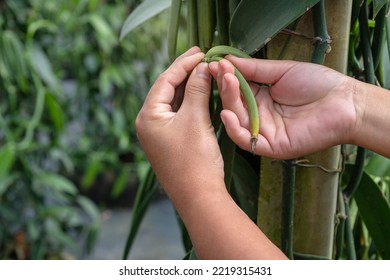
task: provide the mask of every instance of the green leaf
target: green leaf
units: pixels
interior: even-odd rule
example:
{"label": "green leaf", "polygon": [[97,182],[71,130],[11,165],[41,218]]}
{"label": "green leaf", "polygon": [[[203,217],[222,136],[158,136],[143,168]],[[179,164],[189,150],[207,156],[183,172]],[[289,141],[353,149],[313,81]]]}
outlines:
{"label": "green leaf", "polygon": [[28,74],[27,66],[24,54],[24,48],[21,42],[17,36],[15,32],[9,31],[3,31],[0,36],[0,64],[1,62],[0,71],[0,75],[7,78],[14,79],[18,81],[20,87],[24,88],[25,82],[27,78]]}
{"label": "green leaf", "polygon": [[373,0],[374,10],[374,18],[382,8],[382,7],[388,3],[390,3],[390,1],[388,0]]}
{"label": "green leaf", "polygon": [[116,180],[112,190],[111,193],[111,197],[115,199],[116,198],[117,198],[122,194],[128,183],[131,175],[131,171],[129,166],[124,166],[122,169],[120,174]]}
{"label": "green leaf", "polygon": [[87,215],[92,219],[93,223],[95,223],[99,224],[100,220],[100,217],[99,210],[95,204],[88,198],[87,197],[79,196],[77,199],[77,201],[80,206]]}
{"label": "green leaf", "polygon": [[52,65],[49,59],[46,54],[38,44],[34,44],[34,45],[31,51],[31,57],[32,65],[35,70],[38,74],[48,86],[52,89],[56,89],[58,84],[59,84],[57,79],[52,68]]}
{"label": "green leaf", "polygon": [[103,165],[101,164],[99,159],[92,159],[92,161],[88,166],[86,171],[82,179],[81,185],[84,190],[88,189],[94,182],[98,174],[102,171]]}
{"label": "green leaf", "polygon": [[14,164],[16,156],[16,151],[13,145],[7,145],[1,148],[0,149],[0,177],[6,175],[10,171]]}
{"label": "green leaf", "polygon": [[320,0],[281,0],[277,1],[271,0],[242,0],[236,10],[231,19],[230,32],[232,45],[249,53],[253,53],[262,47],[278,33],[296,19],[305,13],[310,8],[316,4]]}
{"label": "green leaf", "polygon": [[47,109],[48,109],[50,118],[57,132],[59,132],[63,129],[64,123],[64,115],[61,107],[54,96],[51,93],[47,92],[45,96],[45,101]]}
{"label": "green leaf", "polygon": [[52,148],[50,152],[50,157],[52,157],[52,159],[60,162],[64,168],[65,168],[66,172],[70,174],[74,172],[76,162],[67,151],[57,148]]}
{"label": "green leaf", "polygon": [[37,179],[42,184],[55,190],[59,192],[62,192],[70,194],[75,195],[79,192],[78,191],[75,185],[70,181],[66,178],[60,175],[52,173],[46,173],[39,175]]}
{"label": "green leaf", "polygon": [[140,25],[171,6],[171,0],[162,0],[158,1],[152,0],[145,0],[129,15],[125,21],[120,34],[120,40],[122,40],[127,34]]}
{"label": "green leaf", "polygon": [[[69,205],[64,206],[60,205],[56,205],[54,206],[48,206],[40,210],[40,215],[46,218],[51,218],[60,221],[67,221],[67,224],[71,224],[68,222],[72,219],[70,219],[71,216],[73,220],[78,215],[77,208],[73,207]],[[81,218],[79,224],[77,225],[81,225]]]}
{"label": "green leaf", "polygon": [[[383,259],[390,259],[390,244],[389,240],[390,232],[390,207],[379,187],[371,177],[365,172],[364,172],[359,186],[354,196],[356,202],[361,216],[374,242],[378,252],[380,253]],[[352,166],[348,165],[345,172],[351,174]]]}
{"label": "green leaf", "polygon": [[[236,145],[230,138],[227,133],[225,128],[223,127],[222,127],[219,138],[219,142],[221,151],[223,157],[225,178],[224,177],[226,187],[229,192],[231,191],[231,188],[233,180],[234,167],[236,150]],[[219,110],[213,115],[220,115],[220,111]]]}
{"label": "green leaf", "polygon": [[381,177],[390,176],[390,159],[387,158],[377,154],[374,154],[369,160],[365,168],[365,171],[369,173],[371,175]]}
{"label": "green leaf", "polygon": [[127,239],[123,255],[123,259],[127,259],[129,253],[132,246],[140,225],[149,205],[158,189],[158,185],[155,174],[150,166],[148,172],[146,176],[143,180],[136,194],[135,201],[132,210],[130,229]]}
{"label": "green leaf", "polygon": [[89,15],[88,20],[96,31],[96,37],[98,41],[99,45],[104,52],[104,53],[109,54],[117,43],[117,39],[113,30],[111,27],[103,17],[97,14],[93,14]]}
{"label": "green leaf", "polygon": [[66,245],[72,248],[77,248],[77,244],[76,242],[69,233],[64,231],[61,227],[59,223],[60,222],[53,219],[46,219],[44,225],[46,234],[48,239],[57,243]]}
{"label": "green leaf", "polygon": [[239,205],[248,216],[250,218],[255,221],[257,217],[257,208],[258,186],[258,180],[254,179],[259,177],[254,171],[250,164],[241,156],[238,154],[236,154],[233,168],[233,188],[238,200]]}
{"label": "green leaf", "polygon": [[194,249],[192,248],[187,254],[184,259],[185,260],[198,260],[198,257],[197,257]]}
{"label": "green leaf", "polygon": [[91,253],[96,243],[99,232],[100,227],[100,223],[96,222],[94,223],[92,223],[90,227],[88,229],[86,237],[85,236],[84,252],[87,254]]}

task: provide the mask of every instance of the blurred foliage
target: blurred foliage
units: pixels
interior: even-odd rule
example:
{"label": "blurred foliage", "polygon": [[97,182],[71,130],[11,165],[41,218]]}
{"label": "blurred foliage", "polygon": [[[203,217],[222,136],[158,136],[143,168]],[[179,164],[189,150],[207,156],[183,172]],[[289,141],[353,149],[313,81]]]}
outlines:
{"label": "blurred foliage", "polygon": [[78,240],[84,240],[83,251],[88,252],[92,249],[99,227],[99,211],[95,204],[79,192],[107,180],[112,184],[111,194],[114,198],[120,196],[129,183],[138,181],[138,177],[146,174],[147,164],[137,143],[133,124],[137,113],[152,81],[166,67],[167,58],[163,40],[165,15],[163,14],[139,28],[124,40],[119,43],[119,31],[126,16],[141,1],[97,0],[58,0],[54,1],[32,0],[8,0],[0,2],[0,259],[9,258],[25,259],[61,258],[65,248],[72,247],[76,249]]}

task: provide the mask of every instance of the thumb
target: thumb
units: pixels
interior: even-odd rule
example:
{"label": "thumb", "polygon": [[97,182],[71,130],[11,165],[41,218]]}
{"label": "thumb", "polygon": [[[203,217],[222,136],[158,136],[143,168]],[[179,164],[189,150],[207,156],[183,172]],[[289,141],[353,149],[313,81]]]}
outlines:
{"label": "thumb", "polygon": [[183,102],[181,106],[181,109],[186,112],[194,112],[193,117],[200,116],[204,117],[205,116],[209,117],[209,101],[211,89],[211,75],[209,71],[207,63],[200,63],[193,71],[190,76],[187,82],[185,90]]}

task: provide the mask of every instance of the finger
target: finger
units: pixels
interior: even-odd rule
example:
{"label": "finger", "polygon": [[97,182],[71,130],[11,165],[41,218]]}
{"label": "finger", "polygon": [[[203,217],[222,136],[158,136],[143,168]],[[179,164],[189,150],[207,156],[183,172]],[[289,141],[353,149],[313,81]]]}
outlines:
{"label": "finger", "polygon": [[297,65],[297,62],[292,61],[280,60],[251,59],[245,58],[240,58],[230,55],[225,57],[238,69],[247,80],[268,84],[274,84],[278,81],[292,68]]}
{"label": "finger", "polygon": [[214,61],[209,63],[209,70],[214,79],[217,81],[217,78],[219,66],[219,62]]}
{"label": "finger", "polygon": [[[224,125],[227,133],[234,143],[236,143],[241,149],[252,152],[251,145],[252,145],[251,140],[252,135],[251,134],[248,128],[242,126],[236,114],[230,110],[224,109],[221,113],[221,118]],[[256,147],[260,146],[258,142]]]}
{"label": "finger", "polygon": [[210,119],[209,110],[209,102],[211,90],[211,75],[209,71],[207,63],[200,63],[193,71],[188,79],[185,90],[183,102],[178,112],[179,115],[183,113],[191,117],[194,121],[199,120],[203,121]]}
{"label": "finger", "polygon": [[[236,68],[227,60],[222,60],[219,65],[221,74],[222,78],[221,85],[222,83],[221,97],[224,108],[233,111],[237,116],[242,126],[249,127],[249,113],[247,108],[247,104],[245,103],[240,90],[240,84],[234,72]],[[252,92],[258,92],[258,86],[253,84],[250,85]]]}
{"label": "finger", "polygon": [[220,94],[223,106],[223,108],[231,111],[235,113],[241,125],[245,127],[249,127],[249,118],[248,111],[244,104],[242,100],[240,91],[239,86],[239,82],[235,75],[231,73],[226,73],[222,79],[222,89]]}
{"label": "finger", "polygon": [[[252,152],[251,134],[249,130],[241,125],[239,120],[234,112],[227,110],[223,110],[221,113],[221,118],[227,132],[227,133],[234,143],[236,143],[240,148],[249,152]],[[275,156],[272,148],[269,141],[261,134],[259,134],[255,152],[258,155],[271,157]]]}
{"label": "finger", "polygon": [[217,83],[221,86],[219,87],[220,91],[222,91],[222,87],[223,77],[228,73],[234,74],[234,66],[228,61],[223,59],[219,62],[218,67]]}
{"label": "finger", "polygon": [[185,81],[197,64],[199,64],[205,55],[202,52],[201,53],[197,47],[192,48],[181,56],[165,71],[161,74],[155,82],[148,94],[148,95],[145,101],[145,105],[148,106],[151,104],[158,104],[165,105],[160,108],[168,109],[166,107],[170,107],[175,95],[175,89],[181,84]]}

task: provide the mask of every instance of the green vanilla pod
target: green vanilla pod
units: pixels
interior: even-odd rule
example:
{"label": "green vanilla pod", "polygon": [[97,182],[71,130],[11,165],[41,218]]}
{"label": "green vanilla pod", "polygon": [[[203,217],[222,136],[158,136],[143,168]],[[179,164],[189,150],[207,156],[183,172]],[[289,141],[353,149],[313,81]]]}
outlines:
{"label": "green vanilla pod", "polygon": [[[251,88],[246,80],[236,67],[234,73],[238,80],[239,84],[240,91],[247,106],[249,116],[251,137],[251,149],[254,154],[258,138],[260,123],[259,118],[259,114],[257,104]],[[203,61],[209,63],[213,61],[220,61],[223,57],[227,55],[231,55],[243,58],[251,58],[248,54],[236,48],[229,46],[220,45],[212,48],[205,54]]]}

